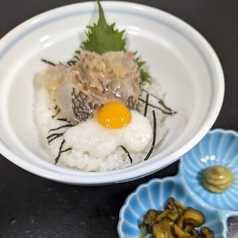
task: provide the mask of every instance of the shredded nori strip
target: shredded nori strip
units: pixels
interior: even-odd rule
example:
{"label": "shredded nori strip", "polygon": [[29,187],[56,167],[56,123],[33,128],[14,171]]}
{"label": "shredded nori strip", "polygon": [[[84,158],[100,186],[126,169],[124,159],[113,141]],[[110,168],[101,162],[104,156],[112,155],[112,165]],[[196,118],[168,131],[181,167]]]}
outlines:
{"label": "shredded nori strip", "polygon": [[147,113],[148,103],[149,98],[149,94],[147,92],[146,98],[144,110],[144,115],[146,118]]}
{"label": "shredded nori strip", "polygon": [[66,122],[70,124],[72,123],[66,119],[68,118],[57,118],[57,120]]}
{"label": "shredded nori strip", "polygon": [[119,146],[124,150],[124,151],[128,157],[131,163],[131,165],[133,161],[131,156],[128,150],[122,145]]}
{"label": "shredded nori strip", "polygon": [[[144,114],[146,117],[147,111],[148,106],[149,106],[156,109],[160,110],[162,113],[170,115],[176,114],[177,113],[170,108],[165,105],[164,101],[158,98],[153,95],[148,93],[146,90],[143,89],[141,90],[147,94],[146,99],[147,100],[145,100],[141,98],[137,99],[139,100],[143,103],[145,104],[145,109]],[[157,101],[158,99],[158,105],[159,103],[162,107],[162,108],[158,106],[152,105],[154,104],[149,103],[149,96],[154,97]]]}
{"label": "shredded nori strip", "polygon": [[59,107],[58,106],[57,104],[55,107],[55,110],[57,110],[56,113],[51,117],[54,118],[61,112],[59,111],[61,111]]}
{"label": "shredded nori strip", "polygon": [[43,62],[53,66],[56,66],[56,64],[51,62],[52,61],[44,60],[46,59],[41,59],[42,61]]}
{"label": "shredded nori strip", "polygon": [[[66,119],[68,118],[55,118],[59,121],[62,121],[68,123],[56,128],[53,128],[49,130],[49,133],[53,131],[56,131],[61,129],[65,129],[69,127],[73,127],[74,126],[71,122]],[[55,159],[55,164],[57,164],[60,158],[61,154],[72,149],[72,148],[69,147],[69,148],[63,150],[63,145],[65,144],[65,140],[63,139],[59,148],[59,151],[57,157]],[[47,136],[48,143],[50,146],[50,143],[58,138],[62,137],[66,131],[66,129],[64,132],[60,133],[54,133]],[[54,109],[58,109],[58,108],[57,104]],[[56,116],[59,114],[57,113],[55,116]],[[52,118],[54,118],[53,116]]]}
{"label": "shredded nori strip", "polygon": [[144,161],[148,160],[152,153],[154,149],[156,138],[156,119],[155,112],[154,110],[152,111],[153,115],[153,139],[150,150],[149,151],[144,159]]}
{"label": "shredded nori strip", "polygon": [[54,133],[52,134],[48,136],[47,135],[48,144],[50,145],[51,142],[60,137],[63,136],[64,133]]}
{"label": "shredded nori strip", "polygon": [[67,125],[63,125],[56,128],[50,129],[49,132],[50,132],[62,129],[65,128],[72,127],[75,125],[69,124],[65,124]]}
{"label": "shredded nori strip", "polygon": [[62,150],[63,148],[63,146],[65,142],[65,141],[64,139],[61,143],[59,150],[58,156],[55,158],[55,164],[57,164],[62,153],[66,152],[72,149],[72,148],[69,147],[69,148]]}

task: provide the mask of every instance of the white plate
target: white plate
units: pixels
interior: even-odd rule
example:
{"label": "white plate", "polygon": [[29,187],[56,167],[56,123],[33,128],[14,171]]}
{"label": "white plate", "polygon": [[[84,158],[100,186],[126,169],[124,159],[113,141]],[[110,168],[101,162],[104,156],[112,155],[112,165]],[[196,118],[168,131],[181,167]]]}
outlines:
{"label": "white plate", "polygon": [[163,89],[167,94],[165,100],[167,104],[178,112],[177,116],[169,118],[166,122],[170,129],[169,133],[162,145],[158,154],[149,160],[133,167],[116,171],[104,173],[90,173],[74,171],[70,169],[61,168],[50,163],[50,157],[40,145],[37,130],[34,121],[34,109],[35,91],[34,77],[36,73],[47,66],[41,62],[41,57],[54,62],[65,62],[71,58],[74,52],[85,38],[86,26],[97,22],[98,18],[97,6],[95,2],[86,2],[67,6],[46,12],[27,21],[14,29],[3,38],[0,43],[0,58],[1,62],[0,75],[0,152],[8,159],[20,167],[37,175],[58,181],[75,184],[103,184],[126,181],[141,177],[159,170],[173,162],[199,142],[213,124],[220,110],[223,101],[224,91],[224,80],[221,65],[214,51],[204,38],[190,26],[176,17],[154,8],[133,3],[117,2],[102,2],[108,24],[116,22],[117,28],[126,30],[127,42],[127,50],[138,51],[142,58],[147,62],[148,70],[154,79],[159,81]]}

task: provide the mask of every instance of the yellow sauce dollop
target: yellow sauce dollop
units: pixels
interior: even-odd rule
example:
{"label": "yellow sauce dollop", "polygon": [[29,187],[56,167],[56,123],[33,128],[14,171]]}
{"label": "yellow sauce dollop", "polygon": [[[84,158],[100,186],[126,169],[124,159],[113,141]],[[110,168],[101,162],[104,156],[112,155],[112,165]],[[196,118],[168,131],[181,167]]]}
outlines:
{"label": "yellow sauce dollop", "polygon": [[209,167],[203,172],[202,183],[205,188],[212,192],[217,193],[222,193],[226,190],[233,184],[234,180],[234,176],[231,170],[224,166],[213,166]]}

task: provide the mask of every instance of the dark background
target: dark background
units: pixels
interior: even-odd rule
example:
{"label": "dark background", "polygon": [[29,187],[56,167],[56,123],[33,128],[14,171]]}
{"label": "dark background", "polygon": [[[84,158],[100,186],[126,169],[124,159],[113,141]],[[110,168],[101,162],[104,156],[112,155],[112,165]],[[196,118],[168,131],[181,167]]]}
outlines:
{"label": "dark background", "polygon": [[[177,162],[170,166],[150,176],[129,183],[96,187],[89,187],[66,185],[44,179],[31,174],[17,167],[0,155],[0,238],[20,237],[24,238],[33,237],[65,237],[110,238],[117,237],[117,224],[119,211],[126,197],[140,184],[154,178],[175,175],[177,171]],[[215,50],[222,64],[225,76],[225,84],[226,90],[224,102],[221,112],[213,127],[214,128],[232,129],[238,131],[238,111],[237,107],[238,83],[238,1],[233,0],[138,0],[130,1],[145,4],[166,11],[184,20],[196,29],[205,37]],[[0,9],[0,38],[17,25],[35,15],[50,9],[72,3],[80,2],[82,1],[64,0],[1,0]]]}

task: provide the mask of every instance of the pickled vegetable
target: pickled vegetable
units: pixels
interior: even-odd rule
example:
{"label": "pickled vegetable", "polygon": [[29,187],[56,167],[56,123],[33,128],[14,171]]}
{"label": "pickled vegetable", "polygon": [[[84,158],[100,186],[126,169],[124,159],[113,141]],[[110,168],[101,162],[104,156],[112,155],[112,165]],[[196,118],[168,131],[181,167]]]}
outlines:
{"label": "pickled vegetable", "polygon": [[[152,238],[175,238],[173,237],[182,238],[190,237],[195,238],[214,238],[214,233],[209,228],[205,227],[201,227],[205,222],[205,218],[202,212],[190,207],[185,206],[173,198],[169,198],[168,202],[165,207],[164,211],[159,211],[154,209],[148,210],[144,217],[143,222],[139,226],[139,227],[143,234],[139,238],[144,238],[148,233],[152,234]],[[198,230],[199,226],[201,228]]]}

